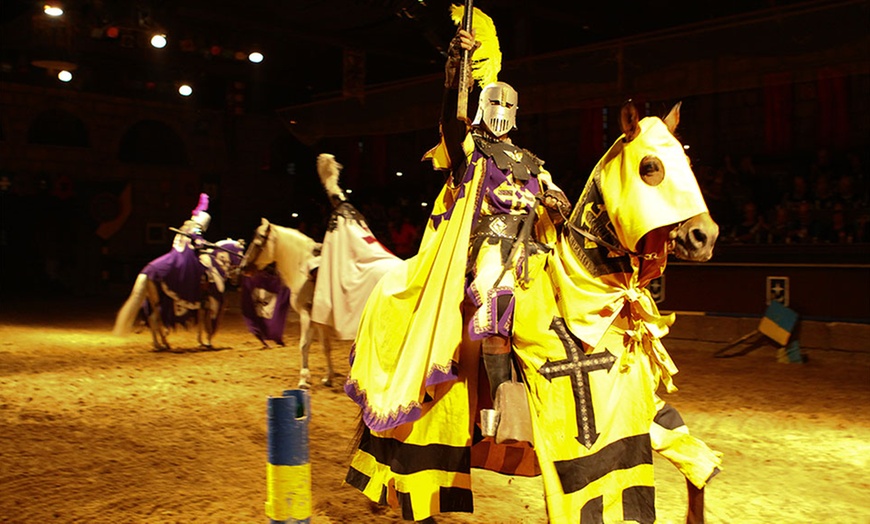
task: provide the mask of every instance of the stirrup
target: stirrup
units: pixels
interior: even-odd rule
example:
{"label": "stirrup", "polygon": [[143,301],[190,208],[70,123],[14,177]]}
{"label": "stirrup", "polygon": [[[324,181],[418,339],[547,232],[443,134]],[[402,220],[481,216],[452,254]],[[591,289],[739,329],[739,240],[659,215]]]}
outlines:
{"label": "stirrup", "polygon": [[496,436],[500,419],[500,412],[494,409],[481,409],[480,412],[481,430],[483,437],[494,437]]}

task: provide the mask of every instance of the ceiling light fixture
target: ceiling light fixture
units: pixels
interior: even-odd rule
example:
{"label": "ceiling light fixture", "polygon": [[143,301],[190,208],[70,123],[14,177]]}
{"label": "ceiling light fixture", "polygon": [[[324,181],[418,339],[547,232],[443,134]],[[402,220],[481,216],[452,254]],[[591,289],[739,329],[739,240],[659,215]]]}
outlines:
{"label": "ceiling light fixture", "polygon": [[253,63],[260,63],[264,60],[264,56],[261,52],[253,51],[255,52],[251,52],[248,56],[248,60]]}
{"label": "ceiling light fixture", "polygon": [[159,49],[165,47],[167,43],[166,35],[159,33],[153,35],[150,42],[152,46]]}
{"label": "ceiling light fixture", "polygon": [[44,11],[46,15],[54,17],[58,17],[64,14],[63,8],[56,4],[45,4],[44,7]]}
{"label": "ceiling light fixture", "polygon": [[73,77],[72,73],[70,71],[66,70],[62,70],[58,72],[57,77],[59,80],[66,83],[71,81]]}
{"label": "ceiling light fixture", "polygon": [[178,89],[178,93],[182,96],[187,97],[191,95],[193,91],[191,86],[187,84],[181,84]]}

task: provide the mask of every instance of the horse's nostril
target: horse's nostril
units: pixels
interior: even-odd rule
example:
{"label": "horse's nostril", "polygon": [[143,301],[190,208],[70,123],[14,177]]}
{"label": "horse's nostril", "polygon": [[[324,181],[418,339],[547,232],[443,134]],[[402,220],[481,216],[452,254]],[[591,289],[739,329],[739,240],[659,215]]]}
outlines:
{"label": "horse's nostril", "polygon": [[696,243],[702,245],[706,244],[708,236],[701,228],[693,228],[690,233],[692,240]]}

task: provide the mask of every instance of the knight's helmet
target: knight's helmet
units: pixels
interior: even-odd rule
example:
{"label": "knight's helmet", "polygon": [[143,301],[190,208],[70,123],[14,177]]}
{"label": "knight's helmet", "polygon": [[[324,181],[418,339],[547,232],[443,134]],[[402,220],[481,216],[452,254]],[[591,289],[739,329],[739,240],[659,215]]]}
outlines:
{"label": "knight's helmet", "polygon": [[201,233],[204,233],[207,229],[210,223],[211,217],[207,211],[209,203],[209,196],[205,193],[201,193],[197,207],[192,212],[191,218],[190,220],[196,223],[199,227]]}
{"label": "knight's helmet", "polygon": [[477,112],[473,124],[477,125],[484,124],[491,134],[497,137],[502,137],[516,127],[516,116],[518,95],[515,89],[507,83],[499,81],[487,85],[482,89],[479,99]]}

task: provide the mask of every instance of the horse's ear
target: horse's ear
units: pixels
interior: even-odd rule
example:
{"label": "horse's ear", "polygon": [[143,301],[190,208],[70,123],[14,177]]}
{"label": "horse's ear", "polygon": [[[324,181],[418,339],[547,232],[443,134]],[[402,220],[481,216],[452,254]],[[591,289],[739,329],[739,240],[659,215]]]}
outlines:
{"label": "horse's ear", "polygon": [[620,119],[621,130],[625,136],[625,141],[629,142],[635,138],[640,132],[638,112],[632,100],[628,100],[623,105],[621,110]]}
{"label": "horse's ear", "polygon": [[268,220],[264,217],[261,217],[261,225],[264,226],[268,225],[269,224]]}
{"label": "horse's ear", "polygon": [[676,103],[665,118],[664,122],[671,133],[674,134],[679,123],[680,117],[680,112],[681,102]]}

